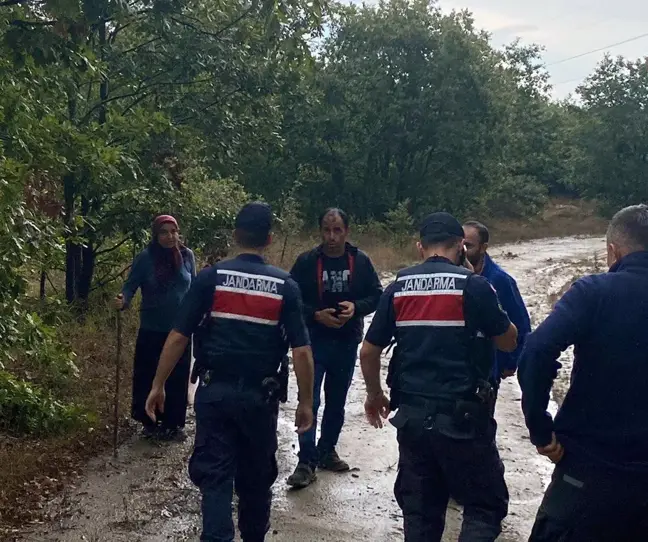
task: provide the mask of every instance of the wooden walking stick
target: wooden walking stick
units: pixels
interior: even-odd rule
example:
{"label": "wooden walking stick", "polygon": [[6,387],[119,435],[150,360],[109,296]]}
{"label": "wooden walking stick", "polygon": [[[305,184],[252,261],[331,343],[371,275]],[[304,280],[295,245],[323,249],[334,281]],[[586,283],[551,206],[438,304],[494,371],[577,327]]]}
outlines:
{"label": "wooden walking stick", "polygon": [[118,452],[119,415],[119,404],[120,384],[121,362],[122,338],[122,312],[121,310],[117,312],[117,336],[116,359],[116,373],[115,384],[114,407],[114,417],[113,440],[113,454],[116,459]]}

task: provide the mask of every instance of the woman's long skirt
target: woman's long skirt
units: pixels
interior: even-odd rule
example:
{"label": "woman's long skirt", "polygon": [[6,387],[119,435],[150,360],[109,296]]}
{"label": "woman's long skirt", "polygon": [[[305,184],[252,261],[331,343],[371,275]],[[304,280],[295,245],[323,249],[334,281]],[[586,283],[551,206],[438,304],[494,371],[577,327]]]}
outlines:
{"label": "woman's long skirt", "polygon": [[[148,416],[145,411],[145,404],[152,386],[161,353],[169,333],[143,329],[139,329],[136,345],[133,375],[132,404],[132,418],[141,423],[148,429],[153,429],[156,425]],[[189,345],[166,382],[165,388],[166,396],[164,414],[158,413],[158,421],[162,429],[172,431],[184,428],[185,424],[188,398],[188,385],[190,374],[191,349]]]}

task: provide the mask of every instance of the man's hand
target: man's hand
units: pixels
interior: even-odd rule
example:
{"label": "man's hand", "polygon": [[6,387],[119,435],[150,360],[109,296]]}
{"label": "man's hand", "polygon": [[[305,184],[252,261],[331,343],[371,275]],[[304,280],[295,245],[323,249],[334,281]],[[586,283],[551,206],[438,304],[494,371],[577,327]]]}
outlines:
{"label": "man's hand", "polygon": [[314,317],[315,321],[327,327],[335,329],[339,329],[343,326],[343,322],[341,320],[334,316],[335,310],[336,309],[330,308],[315,312]]}
{"label": "man's hand", "polygon": [[502,373],[502,379],[506,379],[512,377],[516,374],[516,369],[512,369],[508,370],[504,370]]}
{"label": "man's hand", "polygon": [[366,416],[370,424],[375,428],[383,428],[383,419],[387,419],[390,411],[389,399],[382,390],[372,396],[367,396],[365,403],[365,410]]}
{"label": "man's hand", "polygon": [[350,320],[355,314],[355,304],[349,301],[345,301],[338,304],[343,308],[339,314],[338,319],[344,324]]}
{"label": "man's hand", "polygon": [[564,453],[564,449],[562,445],[557,440],[555,433],[552,433],[552,442],[548,445],[544,447],[536,447],[539,454],[547,457],[555,464],[559,463],[563,457]]}
{"label": "man's hand", "polygon": [[124,309],[125,303],[123,295],[121,293],[116,296],[114,304],[117,311],[120,311]]}
{"label": "man's hand", "polygon": [[164,413],[165,395],[164,385],[163,387],[154,386],[151,390],[146,402],[145,408],[146,412],[149,417],[153,422],[157,422],[157,412]]}
{"label": "man's hand", "polygon": [[313,405],[300,402],[299,403],[296,410],[295,421],[296,431],[299,436],[305,433],[312,427],[313,423]]}

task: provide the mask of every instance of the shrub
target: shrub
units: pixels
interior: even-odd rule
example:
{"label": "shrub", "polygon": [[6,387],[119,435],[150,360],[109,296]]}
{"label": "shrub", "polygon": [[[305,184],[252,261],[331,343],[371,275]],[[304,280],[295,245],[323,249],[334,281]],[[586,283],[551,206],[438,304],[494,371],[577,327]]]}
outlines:
{"label": "shrub", "polygon": [[0,371],[0,431],[16,436],[42,436],[62,433],[89,422],[88,415],[77,405],[62,403],[41,389],[26,382],[18,380],[8,372]]}
{"label": "shrub", "polygon": [[482,196],[480,212],[488,216],[522,218],[529,218],[538,214],[547,203],[547,189],[532,178],[527,176],[517,175],[519,176],[508,176],[500,179],[490,187],[488,191]]}
{"label": "shrub", "polygon": [[411,238],[414,221],[409,211],[410,204],[410,200],[407,199],[397,204],[395,208],[385,213],[385,223],[388,230],[393,237],[400,248],[403,248]]}

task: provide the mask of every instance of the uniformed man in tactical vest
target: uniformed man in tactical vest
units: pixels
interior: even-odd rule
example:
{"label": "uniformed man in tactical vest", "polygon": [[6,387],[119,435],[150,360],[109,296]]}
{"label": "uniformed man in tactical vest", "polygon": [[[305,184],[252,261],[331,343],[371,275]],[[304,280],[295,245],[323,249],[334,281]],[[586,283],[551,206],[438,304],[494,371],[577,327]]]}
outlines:
{"label": "uniformed man in tactical vest", "polygon": [[[444,530],[447,505],[451,497],[464,506],[464,518],[460,541],[465,542],[492,542],[500,534],[502,521],[508,511],[508,493],[504,478],[504,470],[495,442],[495,423],[491,416],[492,391],[488,382],[494,359],[494,347],[510,352],[516,348],[517,330],[500,306],[496,293],[486,280],[463,266],[465,259],[464,234],[461,224],[448,213],[433,213],[422,222],[418,247],[424,263],[400,271],[383,295],[361,351],[361,364],[367,388],[366,413],[371,425],[381,427],[391,408],[399,408],[391,423],[398,429],[399,469],[394,492],[404,515],[405,542],[440,542]],[[399,401],[391,405],[381,386],[381,353],[394,336],[397,342],[397,353],[390,371],[392,392]]]}
{"label": "uniformed man in tactical vest", "polygon": [[295,423],[301,435],[312,426],[313,359],[303,315],[300,290],[287,273],[264,262],[264,251],[271,241],[272,213],[268,204],[251,203],[244,206],[236,217],[234,238],[241,252],[236,258],[219,262],[201,272],[194,281],[180,309],[174,328],[165,345],[147,404],[147,411],[153,420],[164,404],[164,383],[195,332],[195,354],[200,380],[195,400],[196,424],[195,446],[189,465],[190,478],[201,489],[203,522],[202,541],[232,542],[235,536],[231,508],[234,488],[239,498],[238,519],[242,540],[246,542],[262,542],[269,528],[272,492],[271,488],[276,479],[277,421],[279,399],[281,394],[280,368],[290,345],[299,389],[299,400]]}

